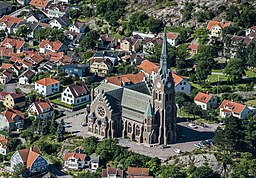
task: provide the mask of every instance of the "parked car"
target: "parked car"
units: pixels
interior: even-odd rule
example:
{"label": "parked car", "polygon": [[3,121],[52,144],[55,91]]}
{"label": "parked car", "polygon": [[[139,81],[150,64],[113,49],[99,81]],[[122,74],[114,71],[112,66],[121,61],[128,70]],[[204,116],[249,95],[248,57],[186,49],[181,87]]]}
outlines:
{"label": "parked car", "polygon": [[82,122],[81,124],[83,127],[87,126],[87,123],[86,122]]}
{"label": "parked car", "polygon": [[188,125],[189,127],[194,129],[198,128],[195,124],[189,123]]}
{"label": "parked car", "polygon": [[198,143],[195,143],[194,146],[198,148],[202,148],[201,147]]}
{"label": "parked car", "polygon": [[223,122],[219,122],[220,127],[221,126],[224,126],[226,124]]}
{"label": "parked car", "polygon": [[179,149],[174,149],[174,152],[178,154],[181,154],[183,152]]}
{"label": "parked car", "polygon": [[170,148],[172,146],[166,145],[162,145],[161,148],[163,149]]}

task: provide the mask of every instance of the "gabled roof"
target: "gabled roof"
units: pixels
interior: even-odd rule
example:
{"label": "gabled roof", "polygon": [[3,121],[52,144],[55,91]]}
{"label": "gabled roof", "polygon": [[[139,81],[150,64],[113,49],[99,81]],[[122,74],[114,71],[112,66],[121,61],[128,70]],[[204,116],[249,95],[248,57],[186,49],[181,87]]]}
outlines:
{"label": "gabled roof", "polygon": [[77,21],[72,25],[75,25],[78,29],[79,27],[79,29],[84,27],[85,25],[85,23],[83,22]]}
{"label": "gabled roof", "polygon": [[25,95],[22,93],[17,92],[15,93],[11,93],[9,94],[11,98],[12,98],[14,103],[17,104],[21,102],[24,102],[26,99]]}
{"label": "gabled roof", "polygon": [[38,147],[31,147],[33,148],[28,148],[20,150],[17,151],[22,159],[22,160],[24,164],[27,169],[31,167],[34,162],[40,154],[40,151]]}
{"label": "gabled roof", "polygon": [[87,95],[90,93],[86,85],[82,82],[75,82],[75,83],[69,86],[68,87],[72,94],[75,98],[82,96]]}
{"label": "gabled roof", "polygon": [[68,6],[67,5],[57,4],[52,4],[48,6],[47,9],[53,10],[58,9],[58,11],[62,12],[66,12],[68,8]]}
{"label": "gabled roof", "polygon": [[87,155],[86,154],[76,153],[72,153],[66,152],[64,155],[64,159],[63,157],[64,161],[66,161],[71,158],[72,158],[72,157],[77,159],[81,161],[84,161]]}
{"label": "gabled roof", "polygon": [[10,27],[15,24],[19,23],[22,19],[10,16],[4,16],[0,19],[0,23],[4,23],[8,26],[6,27]]}
{"label": "gabled roof", "polygon": [[51,112],[53,109],[51,105],[48,101],[40,100],[38,100],[33,103],[35,106],[35,107],[39,114],[43,114],[45,112],[43,111],[49,109]]}
{"label": "gabled roof", "polygon": [[227,27],[231,25],[231,22],[222,22],[211,20],[213,21],[209,21],[207,27],[208,30],[211,30],[212,27],[216,25],[217,25],[222,28],[222,29]]}
{"label": "gabled roof", "polygon": [[236,113],[240,114],[247,106],[237,102],[233,102],[228,100],[224,100],[220,106],[221,109],[224,109],[229,110]]}
{"label": "gabled roof", "polygon": [[21,78],[23,76],[29,79],[33,77],[35,74],[34,72],[30,70],[27,70],[23,72],[20,76]]}
{"label": "gabled roof", "polygon": [[115,40],[115,38],[111,36],[107,35],[109,34],[103,34],[105,35],[100,35],[100,39],[103,41],[108,42],[113,42],[111,41]]}
{"label": "gabled roof", "polygon": [[108,58],[92,58],[90,59],[91,63],[97,62],[95,63],[104,63],[109,66],[112,66],[113,65],[112,61]]}
{"label": "gabled roof", "polygon": [[39,21],[43,20],[47,18],[48,18],[44,13],[40,11],[41,12],[32,13],[28,13],[30,14],[26,15],[26,19],[32,17],[32,16],[38,20]]}
{"label": "gabled roof", "polygon": [[31,0],[30,5],[41,8],[45,8],[48,4],[49,2],[46,0]]}
{"label": "gabled roof", "polygon": [[151,43],[153,43],[155,45],[162,45],[163,43],[163,39],[161,38],[145,38],[144,40],[144,44]]}
{"label": "gabled roof", "polygon": [[175,84],[176,87],[183,79],[184,81],[184,78],[183,77],[178,75],[173,71],[172,70],[172,74],[173,80]]}
{"label": "gabled roof", "polygon": [[180,34],[178,33],[168,32],[166,35],[167,39],[172,39],[173,40],[177,39]]}
{"label": "gabled roof", "polygon": [[1,69],[5,69],[4,70],[8,69],[14,65],[12,64],[6,63],[2,63]]}
{"label": "gabled roof", "polygon": [[44,59],[42,56],[36,53],[36,54],[29,55],[27,58],[31,58],[29,59],[31,60],[37,64],[40,64]]}
{"label": "gabled roof", "polygon": [[107,167],[107,168],[102,170],[102,177],[109,177],[107,176],[111,174],[112,175],[116,175],[116,178],[123,178],[124,174],[123,176],[124,172],[123,174],[124,171],[118,168],[111,167]]}
{"label": "gabled roof", "polygon": [[149,176],[149,168],[144,168],[132,167],[128,167],[128,176]]}
{"label": "gabled roof", "polygon": [[7,77],[11,75],[12,75],[13,72],[11,70],[7,69],[8,70],[4,70],[2,73],[2,76]]}
{"label": "gabled roof", "polygon": [[5,38],[3,42],[0,44],[3,46],[8,43],[9,44],[13,47],[12,48],[20,49],[25,43],[25,41],[23,40],[8,38],[9,37]]}
{"label": "gabled roof", "polygon": [[199,102],[206,103],[207,104],[213,96],[213,95],[205,93],[200,92],[195,96],[194,100]]}
{"label": "gabled roof", "polygon": [[69,25],[70,23],[70,21],[67,17],[63,16],[59,18],[54,17],[49,23],[56,20],[56,21],[62,25],[64,27]]}
{"label": "gabled roof", "polygon": [[10,123],[14,122],[13,118],[14,119],[17,115],[18,116],[22,119],[24,119],[24,116],[21,111],[13,109],[7,108],[6,110],[2,112],[2,113],[8,121]]}
{"label": "gabled roof", "polygon": [[45,86],[53,85],[54,84],[59,83],[61,82],[51,77],[46,77],[48,78],[44,78],[37,81],[35,83]]}
{"label": "gabled roof", "polygon": [[192,43],[194,44],[190,44],[188,47],[188,49],[193,50],[197,50],[199,46],[198,44]]}
{"label": "gabled roof", "polygon": [[139,66],[139,68],[141,68],[145,73],[146,71],[146,73],[151,75],[153,71],[154,72],[156,73],[158,70],[158,65],[157,65],[154,63],[148,60],[144,60]]}
{"label": "gabled roof", "polygon": [[53,50],[57,50],[62,46],[62,42],[58,41],[52,41],[54,42],[47,40],[42,40],[40,44],[39,45],[40,48],[44,48],[46,46],[44,45],[48,45],[47,44],[51,46]]}
{"label": "gabled roof", "polygon": [[136,84],[142,82],[145,77],[145,74],[142,72],[140,72],[136,74],[128,74],[117,76],[110,77],[106,78],[106,81],[113,84],[121,86],[123,85],[123,81],[125,83],[130,82],[132,84]]}
{"label": "gabled roof", "polygon": [[6,149],[7,148],[7,144],[8,140],[5,136],[0,136],[0,142],[1,144],[3,149]]}

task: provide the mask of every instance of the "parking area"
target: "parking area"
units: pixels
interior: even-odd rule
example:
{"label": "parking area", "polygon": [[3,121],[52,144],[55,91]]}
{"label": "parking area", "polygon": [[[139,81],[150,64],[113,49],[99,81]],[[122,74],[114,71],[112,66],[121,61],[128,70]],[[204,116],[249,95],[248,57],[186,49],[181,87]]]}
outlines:
{"label": "parking area", "polygon": [[[195,149],[199,149],[194,146],[195,143],[199,143],[200,141],[210,139],[214,137],[214,132],[219,125],[217,124],[206,124],[207,127],[203,128],[197,125],[197,128],[193,128],[189,127],[189,122],[183,120],[179,120],[178,127],[179,137],[176,144],[172,144],[168,145],[168,148],[162,148],[162,146],[157,145],[153,147],[149,147],[144,145],[133,142],[127,139],[119,138],[119,145],[126,147],[130,150],[139,153],[152,157],[157,157],[162,160],[166,160],[171,156],[178,155],[174,151],[175,149],[179,149],[183,152],[189,152]],[[68,126],[65,130],[75,135],[84,137],[85,138],[91,136],[88,132],[87,127],[83,127],[81,123],[85,121],[85,115],[82,111],[70,112],[65,111],[65,116],[61,117],[65,120],[64,121]]]}
{"label": "parking area", "polygon": [[175,149],[179,149],[183,152],[189,152],[194,150],[195,149],[199,149],[194,146],[194,144],[201,142],[200,141],[209,139],[213,138],[214,134],[214,130],[216,129],[218,125],[213,124],[207,124],[208,128],[202,128],[198,126],[198,128],[194,129],[189,127],[189,122],[179,122],[178,125],[178,131],[181,137],[182,134],[182,138],[183,139],[179,138],[176,144],[170,144],[168,148],[162,148],[162,146],[149,147],[142,144],[139,144],[126,139],[120,139],[119,142],[120,145],[129,148],[129,150],[142,154],[152,157],[157,157],[164,161],[165,160],[166,160],[171,156],[177,155],[179,154],[174,152]]}

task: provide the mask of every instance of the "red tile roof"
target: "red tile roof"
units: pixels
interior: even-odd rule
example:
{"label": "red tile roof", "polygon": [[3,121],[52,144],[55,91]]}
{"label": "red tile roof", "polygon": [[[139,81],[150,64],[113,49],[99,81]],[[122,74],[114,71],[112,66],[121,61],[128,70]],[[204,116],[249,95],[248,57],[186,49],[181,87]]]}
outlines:
{"label": "red tile roof", "polygon": [[128,74],[117,76],[110,77],[106,78],[107,82],[117,85],[122,86],[123,84],[122,82],[128,83],[126,82],[131,82],[131,84],[136,84],[142,82],[145,77],[145,74],[142,72],[140,72],[136,74]]}
{"label": "red tile roof", "polygon": [[45,8],[48,4],[48,1],[46,0],[31,0],[30,5],[41,8]]}
{"label": "red tile roof", "polygon": [[123,170],[119,169],[120,168],[107,167],[107,169],[103,169],[102,172],[102,177],[108,177],[109,174],[112,174],[116,175],[116,178],[123,178],[124,175]]}
{"label": "red tile roof", "polygon": [[34,104],[36,108],[36,110],[37,110],[39,114],[43,114],[44,112],[44,110],[49,109],[51,112],[53,109],[51,105],[48,101],[39,100],[35,102],[34,103]]}
{"label": "red tile roof", "polygon": [[23,40],[9,38],[5,38],[3,42],[2,41],[1,46],[6,46],[4,45],[9,44],[13,47],[12,48],[20,49],[25,43],[25,41]]}
{"label": "red tile roof", "polygon": [[40,154],[40,151],[38,147],[34,147],[32,148],[28,148],[20,150],[18,150],[18,152],[20,155],[27,169],[31,167],[34,162]]}
{"label": "red tile roof", "polygon": [[4,70],[8,69],[14,65],[12,64],[6,63],[2,63],[1,69],[5,69]]}
{"label": "red tile roof", "polygon": [[156,73],[158,70],[158,65],[157,65],[154,63],[148,60],[144,60],[139,66],[139,68],[141,68],[145,73],[146,71],[146,73],[151,75],[153,71],[154,72]]}
{"label": "red tile roof", "polygon": [[87,95],[90,93],[89,90],[86,85],[82,82],[75,82],[75,83],[71,85],[68,87],[71,92],[75,98],[82,96]]}
{"label": "red tile roof", "polygon": [[199,46],[200,45],[194,43],[190,45],[189,44],[188,49],[193,50],[197,50]]}
{"label": "red tile roof", "polygon": [[212,95],[210,94],[200,92],[195,96],[194,100],[197,101],[204,103],[208,103],[212,97]]}
{"label": "red tile roof", "polygon": [[173,39],[173,40],[177,39],[177,37],[181,34],[169,32],[166,34],[167,39]]}
{"label": "red tile roof", "polygon": [[47,46],[47,44],[50,45],[52,48],[52,50],[57,51],[62,45],[63,44],[59,41],[52,41],[54,42],[47,40],[42,40],[40,44],[39,45],[40,48],[44,48],[46,44]]}
{"label": "red tile roof", "polygon": [[132,167],[128,167],[128,176],[149,176],[149,168],[144,168]]}
{"label": "red tile roof", "polygon": [[0,23],[4,23],[8,26],[6,27],[11,27],[12,25],[16,23],[16,24],[20,22],[22,19],[10,16],[4,16],[0,19]]}
{"label": "red tile roof", "polygon": [[53,85],[54,84],[59,83],[61,82],[51,77],[46,77],[48,78],[44,78],[37,81],[35,83],[45,86]]}
{"label": "red tile roof", "polygon": [[20,111],[13,109],[7,108],[6,110],[1,113],[5,116],[9,123],[14,122],[13,118],[14,119],[17,115],[18,116],[22,119],[24,119],[24,116],[21,111]]}
{"label": "red tile roof", "polygon": [[209,21],[207,27],[208,30],[211,30],[212,27],[216,25],[220,26],[222,29],[227,27],[231,25],[231,23],[229,22],[225,22],[213,21]]}
{"label": "red tile roof", "polygon": [[67,151],[64,155],[64,159],[63,157],[64,161],[66,161],[71,158],[73,157],[79,160],[84,161],[87,155],[86,154],[76,153],[69,153]]}
{"label": "red tile roof", "polygon": [[7,144],[8,140],[5,136],[0,136],[0,142],[2,146],[2,148],[6,149],[7,148]]}
{"label": "red tile roof", "polygon": [[230,100],[224,100],[221,105],[220,107],[221,109],[225,109],[236,113],[240,113],[239,114],[245,109],[246,105],[241,104],[241,103],[229,101]]}

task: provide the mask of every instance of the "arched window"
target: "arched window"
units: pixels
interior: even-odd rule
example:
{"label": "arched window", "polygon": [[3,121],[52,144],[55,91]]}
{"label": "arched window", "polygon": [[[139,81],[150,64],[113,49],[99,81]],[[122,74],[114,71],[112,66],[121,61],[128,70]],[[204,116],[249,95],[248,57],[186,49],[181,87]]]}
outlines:
{"label": "arched window", "polygon": [[158,93],[156,91],[155,96],[155,98],[158,99]]}
{"label": "arched window", "polygon": [[128,126],[128,133],[131,133],[132,131],[132,125],[129,121]]}
{"label": "arched window", "polygon": [[98,134],[99,130],[98,129],[98,125],[95,125],[95,133]]}
{"label": "arched window", "polygon": [[161,100],[161,96],[162,97],[160,93],[159,94],[159,100]]}
{"label": "arched window", "polygon": [[136,129],[136,136],[139,136],[140,134],[140,128],[137,124]]}

